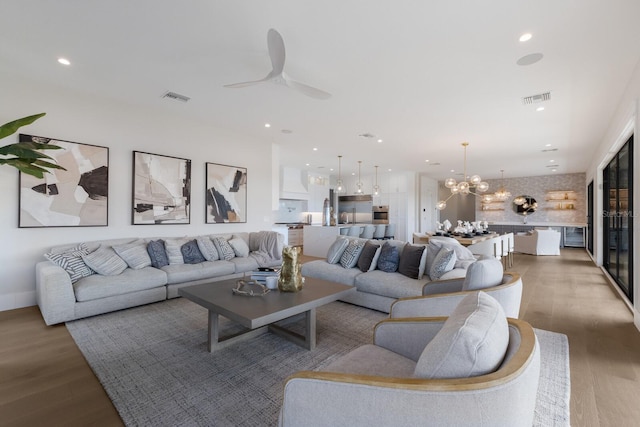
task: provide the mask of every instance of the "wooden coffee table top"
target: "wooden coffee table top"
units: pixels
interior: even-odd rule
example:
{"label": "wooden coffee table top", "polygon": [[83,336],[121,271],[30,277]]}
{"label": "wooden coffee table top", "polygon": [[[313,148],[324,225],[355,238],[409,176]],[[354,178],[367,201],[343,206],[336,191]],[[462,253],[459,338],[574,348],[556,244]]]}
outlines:
{"label": "wooden coffee table top", "polygon": [[178,289],[178,294],[214,312],[234,321],[248,328],[254,329],[315,308],[336,300],[351,292],[355,292],[355,287],[313,278],[306,277],[301,291],[295,292],[281,292],[277,290],[272,290],[264,296],[256,296],[252,297],[233,294],[232,289],[236,287],[237,279],[233,279],[185,287]]}

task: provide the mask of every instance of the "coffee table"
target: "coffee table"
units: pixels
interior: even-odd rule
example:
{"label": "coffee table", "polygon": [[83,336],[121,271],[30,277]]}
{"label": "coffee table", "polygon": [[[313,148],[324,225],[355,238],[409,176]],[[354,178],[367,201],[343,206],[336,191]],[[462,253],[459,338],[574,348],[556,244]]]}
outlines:
{"label": "coffee table", "polygon": [[[297,292],[281,292],[273,290],[263,296],[251,297],[233,294],[232,290],[236,285],[237,280],[233,279],[185,287],[178,290],[179,295],[208,309],[208,351],[212,352],[225,347],[239,340],[257,336],[268,331],[283,337],[309,350],[313,350],[316,345],[316,308],[339,299],[355,291],[355,287],[313,278],[306,278],[302,290]],[[303,313],[305,317],[305,335],[298,334],[273,323]],[[240,324],[250,330],[225,337],[219,335],[219,315],[221,315]]]}

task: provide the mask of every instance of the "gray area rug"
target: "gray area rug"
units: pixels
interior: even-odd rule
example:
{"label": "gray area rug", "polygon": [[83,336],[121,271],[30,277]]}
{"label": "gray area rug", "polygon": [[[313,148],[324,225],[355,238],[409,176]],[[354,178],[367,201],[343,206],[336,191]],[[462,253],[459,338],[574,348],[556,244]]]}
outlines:
{"label": "gray area rug", "polygon": [[[235,344],[211,354],[206,351],[207,310],[179,297],[171,300],[67,323],[67,328],[114,404],[125,424],[129,426],[267,426],[276,424],[281,403],[284,382],[288,376],[298,371],[319,369],[362,344],[371,342],[373,325],[388,316],[382,313],[340,302],[331,303],[317,310],[317,348],[312,352],[269,333]],[[536,425],[543,426],[569,425],[569,389],[568,346],[566,336],[551,332],[536,330],[540,342],[543,362],[536,412]],[[239,327],[221,317],[222,334],[237,331]],[[303,326],[292,323],[289,327]]]}

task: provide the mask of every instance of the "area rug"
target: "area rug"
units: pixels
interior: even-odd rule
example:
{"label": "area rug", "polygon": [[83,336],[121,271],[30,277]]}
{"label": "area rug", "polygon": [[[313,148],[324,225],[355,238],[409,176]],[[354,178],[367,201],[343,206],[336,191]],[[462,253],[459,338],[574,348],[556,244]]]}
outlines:
{"label": "area rug", "polygon": [[[319,369],[362,344],[371,342],[373,325],[388,316],[382,313],[340,302],[335,302],[317,309],[317,346],[314,351],[308,351],[273,334],[268,333],[235,344],[211,354],[206,351],[207,311],[194,303],[180,298],[67,323],[67,328],[114,404],[126,426],[276,426],[285,379],[296,371]],[[565,335],[536,330],[540,342],[543,363],[536,412],[536,426],[569,425],[569,390],[568,347]],[[239,327],[221,317],[222,334],[235,332]]]}

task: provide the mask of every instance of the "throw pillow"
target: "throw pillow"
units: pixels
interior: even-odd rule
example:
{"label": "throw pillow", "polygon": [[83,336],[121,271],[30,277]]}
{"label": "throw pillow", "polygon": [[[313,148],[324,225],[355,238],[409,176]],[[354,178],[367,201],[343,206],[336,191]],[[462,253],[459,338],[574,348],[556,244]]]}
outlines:
{"label": "throw pillow", "polygon": [[456,255],[454,251],[447,248],[443,246],[437,254],[429,271],[429,276],[432,281],[437,280],[443,275],[447,272],[453,270],[456,260]]}
{"label": "throw pillow", "polygon": [[462,288],[463,291],[478,290],[499,285],[502,281],[503,275],[503,270],[502,263],[496,259],[482,259],[471,264],[467,270],[466,276]]}
{"label": "throw pillow", "polygon": [[340,264],[345,268],[352,268],[356,266],[359,257],[364,247],[366,240],[353,239],[349,243],[347,247],[343,253],[340,259]]}
{"label": "throw pillow", "polygon": [[453,311],[440,330],[424,349],[416,365],[414,374],[418,377],[431,379],[440,378],[464,378],[487,374],[493,372],[500,367],[507,350],[509,339],[508,323],[501,305],[495,299],[481,291],[466,296]]}
{"label": "throw pillow", "polygon": [[91,276],[94,272],[85,263],[82,258],[82,255],[87,255],[89,252],[85,243],[82,243],[77,246],[61,252],[56,253],[50,252],[45,254],[44,256],[51,261],[65,270],[69,274],[72,283],[74,283],[83,277]]}
{"label": "throw pillow", "polygon": [[224,237],[218,236],[211,238],[221,259],[229,261],[235,257],[235,252],[232,247]]}
{"label": "throw pillow", "polygon": [[151,265],[151,260],[146,248],[146,246],[143,240],[137,240],[128,244],[114,245],[113,249],[127,264],[131,269],[140,269]]}
{"label": "throw pillow", "polygon": [[117,275],[123,272],[127,267],[127,263],[121,258],[117,254],[112,248],[101,245],[96,251],[81,256],[86,265],[100,275],[108,276]]}
{"label": "throw pillow", "polygon": [[427,252],[426,269],[427,273],[429,271],[433,260],[437,254],[441,247],[446,247],[455,252],[457,260],[456,261],[455,268],[467,268],[469,264],[469,261],[474,262],[476,259],[473,253],[469,249],[453,239],[440,237],[436,239],[434,238],[430,239]]}
{"label": "throw pillow", "polygon": [[382,271],[387,272],[394,272],[397,270],[399,261],[399,251],[397,247],[391,245],[387,242],[385,242],[381,249],[380,255],[378,259],[377,268]]}
{"label": "throw pillow", "polygon": [[426,245],[425,247],[420,260],[419,269],[419,274],[418,279],[423,279],[426,269],[427,249]]}
{"label": "throw pillow", "polygon": [[338,237],[330,247],[328,251],[327,258],[327,262],[330,264],[337,264],[340,260],[342,255],[347,247],[349,243],[348,239],[344,237]]}
{"label": "throw pillow", "polygon": [[205,257],[203,256],[198,247],[196,240],[195,239],[188,242],[181,246],[181,251],[183,259],[185,264],[197,264],[206,261]]}
{"label": "throw pillow", "polygon": [[377,244],[367,241],[364,246],[357,263],[359,269],[363,272],[373,271],[376,267],[378,258],[381,250],[381,246]]}
{"label": "throw pillow", "polygon": [[236,257],[248,257],[250,252],[249,247],[245,241],[245,240],[240,237],[235,237],[228,241],[233,250]]}
{"label": "throw pillow", "polygon": [[151,265],[156,268],[160,268],[164,266],[169,265],[169,259],[166,252],[164,240],[158,239],[160,240],[150,241],[147,246],[147,251],[149,254],[151,261]]}
{"label": "throw pillow", "polygon": [[400,258],[398,266],[398,272],[407,277],[415,279],[419,278],[420,265],[425,247],[421,245],[406,244],[403,249]]}
{"label": "throw pillow", "polygon": [[181,246],[189,241],[183,237],[179,239],[165,239],[165,246],[166,254],[171,265],[178,264],[184,264],[184,260],[182,255]]}
{"label": "throw pillow", "polygon": [[207,261],[214,261],[220,259],[217,251],[211,239],[207,236],[199,236],[195,238],[200,251]]}

